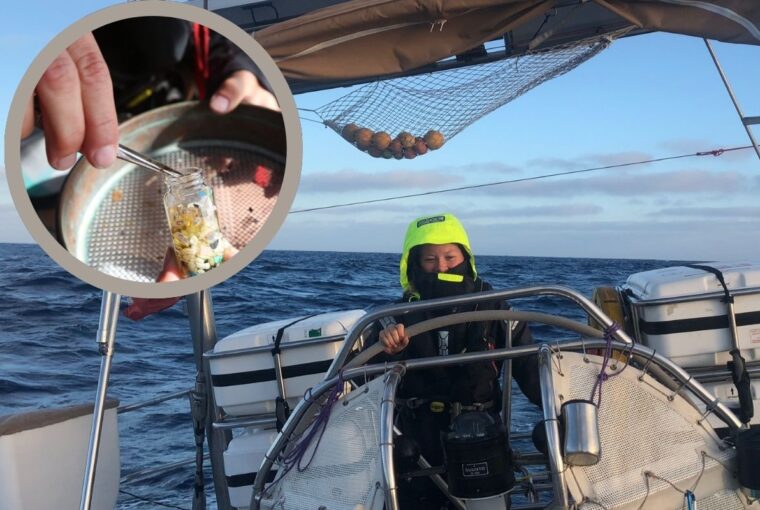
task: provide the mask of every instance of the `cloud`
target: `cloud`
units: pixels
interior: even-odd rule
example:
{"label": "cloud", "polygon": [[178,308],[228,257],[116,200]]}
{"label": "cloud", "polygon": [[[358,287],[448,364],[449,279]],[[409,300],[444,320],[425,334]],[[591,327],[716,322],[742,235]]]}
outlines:
{"label": "cloud", "polygon": [[553,157],[532,159],[527,162],[528,166],[547,169],[555,171],[574,170],[582,169],[587,167],[606,166],[615,165],[648,160],[654,157],[650,154],[645,152],[633,151],[626,151],[614,153],[594,153],[582,155],[571,159]]}
{"label": "cloud", "polygon": [[[563,257],[632,258],[683,260],[728,260],[751,259],[760,251],[760,221],[729,218],[713,218],[709,219],[637,218],[627,221],[591,220],[587,219],[534,221],[527,219],[512,222],[505,216],[470,218],[463,212],[462,218],[477,254]],[[290,216],[272,244],[271,249],[299,249],[374,252],[399,252],[405,229],[412,216],[398,215],[393,210],[388,218],[377,214],[370,222],[349,217],[343,222],[303,215]]]}
{"label": "cloud", "polygon": [[654,173],[633,173],[622,171],[611,174],[588,177],[569,177],[520,182],[481,188],[481,192],[490,194],[533,197],[576,196],[593,193],[621,197],[648,196],[665,193],[678,195],[697,194],[731,194],[745,192],[750,184],[747,176],[735,171],[678,170]]}
{"label": "cloud", "polygon": [[535,158],[527,161],[527,165],[530,167],[534,167],[552,169],[559,171],[566,170],[572,170],[580,168],[582,165],[578,159],[568,159],[552,157],[546,157],[544,158]]}
{"label": "cloud", "polygon": [[679,154],[686,153],[695,153],[699,151],[703,151],[711,149],[715,142],[706,139],[690,138],[676,138],[678,139],[665,140],[658,143],[657,145],[666,151]]}
{"label": "cloud", "polygon": [[383,202],[352,207],[344,207],[305,212],[296,214],[318,215],[323,219],[328,217],[333,218],[337,221],[345,221],[345,219],[374,222],[378,221],[383,223],[397,221],[405,223],[416,217],[441,212],[454,212],[460,219],[503,218],[556,217],[560,218],[584,216],[601,214],[605,209],[597,204],[579,203],[525,206],[517,207],[483,208],[471,203],[429,200],[419,201],[408,201],[401,201]]}
{"label": "cloud", "polygon": [[462,218],[469,218],[475,220],[484,218],[543,217],[559,217],[561,218],[594,215],[598,215],[605,210],[600,206],[595,204],[572,203],[570,204],[529,206],[521,207],[503,207],[498,209],[484,210],[467,209],[458,215]]}
{"label": "cloud", "polygon": [[460,172],[466,174],[477,173],[513,174],[522,172],[522,168],[519,166],[496,161],[492,161],[488,162],[479,162],[456,166],[444,166],[439,169],[444,170],[454,173]]}
{"label": "cloud", "polygon": [[648,213],[649,216],[671,216],[694,217],[719,218],[737,218],[760,219],[760,207],[671,207]]}
{"label": "cloud", "polygon": [[392,171],[388,172],[366,173],[353,170],[341,170],[332,172],[318,172],[305,175],[302,178],[299,192],[336,192],[378,190],[396,190],[402,193],[412,190],[432,190],[464,183],[464,177],[446,172],[429,171],[425,172]]}

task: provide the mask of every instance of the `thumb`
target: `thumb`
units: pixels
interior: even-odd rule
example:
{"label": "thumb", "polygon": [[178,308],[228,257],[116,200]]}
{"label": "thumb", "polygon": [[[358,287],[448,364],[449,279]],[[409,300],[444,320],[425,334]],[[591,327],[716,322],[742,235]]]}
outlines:
{"label": "thumb", "polygon": [[223,114],[233,110],[241,103],[246,94],[247,89],[246,78],[242,73],[234,73],[224,81],[210,99],[209,106],[215,113]]}

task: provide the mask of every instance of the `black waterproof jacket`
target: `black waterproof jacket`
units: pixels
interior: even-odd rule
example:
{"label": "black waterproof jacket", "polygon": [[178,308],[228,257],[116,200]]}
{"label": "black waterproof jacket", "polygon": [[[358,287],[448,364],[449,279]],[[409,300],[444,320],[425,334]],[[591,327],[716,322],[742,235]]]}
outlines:
{"label": "black waterproof jacket", "polygon": [[[498,405],[500,401],[497,382],[501,366],[491,361],[466,365],[407,371],[397,393],[402,398],[418,398],[457,402],[467,405],[492,401]],[[471,323],[448,327],[448,354],[483,351],[505,346],[507,335],[507,323],[503,321],[488,321],[490,322]],[[513,375],[523,393],[535,404],[540,405],[540,393],[537,356],[513,360]],[[395,355],[382,355],[387,362],[439,356],[438,331],[432,331],[414,337],[407,348]],[[444,314],[480,310],[509,309],[509,305],[504,300],[440,311],[412,313],[395,319],[407,326]],[[534,343],[527,323],[513,323],[512,345],[528,345]],[[475,286],[482,291],[493,290],[491,285],[477,277]]]}

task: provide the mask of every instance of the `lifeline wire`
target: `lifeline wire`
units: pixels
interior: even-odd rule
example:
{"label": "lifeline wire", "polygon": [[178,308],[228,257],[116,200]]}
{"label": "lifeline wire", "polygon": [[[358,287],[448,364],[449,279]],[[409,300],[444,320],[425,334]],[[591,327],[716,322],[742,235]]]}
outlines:
{"label": "lifeline wire", "polygon": [[438,190],[393,196],[374,199],[302,209],[291,210],[289,214],[309,212],[390,201],[459,191],[532,181],[555,177],[619,168],[686,158],[712,155],[716,157],[728,152],[753,148],[752,145],[743,146],[692,153],[631,162],[563,172],[554,173],[522,178],[463,186]]}

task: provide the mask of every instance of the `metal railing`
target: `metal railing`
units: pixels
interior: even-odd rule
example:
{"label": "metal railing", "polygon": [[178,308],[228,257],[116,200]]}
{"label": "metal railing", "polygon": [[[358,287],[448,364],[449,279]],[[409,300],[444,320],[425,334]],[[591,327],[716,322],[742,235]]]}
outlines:
{"label": "metal railing", "polygon": [[[264,481],[274,462],[283,450],[297,425],[314,403],[318,402],[321,396],[338,382],[337,373],[343,379],[376,375],[387,372],[390,367],[386,364],[378,364],[342,369],[359,335],[369,324],[383,317],[404,315],[411,312],[514,298],[542,295],[552,295],[566,298],[576,303],[592,318],[607,329],[614,323],[595,304],[573,290],[562,287],[532,287],[525,289],[491,292],[382,307],[370,312],[357,322],[347,336],[346,343],[329,370],[325,380],[313,388],[309,395],[296,406],[290,418],[267,453],[255,479],[251,507],[259,509]],[[627,352],[629,356],[637,356],[646,361],[641,373],[658,367],[664,371],[653,375],[665,374],[674,380],[677,387],[676,393],[688,389],[717,416],[732,429],[740,429],[741,423],[729,408],[718,401],[691,375],[679,366],[650,348],[633,342],[621,329],[611,333],[616,339],[611,342],[612,348]],[[538,354],[545,361],[550,349],[544,345],[529,345],[494,350],[411,360],[402,363],[405,370],[417,370],[479,362],[508,360]],[[606,340],[580,340],[563,342],[563,350],[577,350],[601,348],[608,346]],[[555,503],[565,507],[568,503],[566,489],[560,478],[555,491]],[[544,395],[550,390],[550,381],[545,385],[546,369],[542,369],[542,395],[544,402],[553,400]],[[561,473],[563,464],[561,458],[550,457],[553,473]],[[502,311],[505,320],[512,320],[516,312]],[[395,487],[388,475],[384,472],[386,487]],[[699,409],[697,402],[686,399],[695,409]],[[586,326],[578,323],[578,330],[586,330]],[[552,409],[544,409],[544,414],[551,413]]]}

